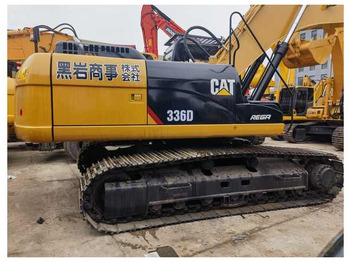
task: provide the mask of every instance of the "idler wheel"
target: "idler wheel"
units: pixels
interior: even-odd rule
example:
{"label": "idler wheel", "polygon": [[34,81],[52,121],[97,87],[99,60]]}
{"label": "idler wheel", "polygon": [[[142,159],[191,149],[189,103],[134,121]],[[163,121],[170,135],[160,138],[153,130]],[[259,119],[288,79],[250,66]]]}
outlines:
{"label": "idler wheel", "polygon": [[329,190],[335,184],[336,178],[335,172],[332,166],[326,164],[322,164],[316,163],[318,164],[311,164],[307,169],[309,173],[309,176],[311,184],[316,188],[323,190]]}

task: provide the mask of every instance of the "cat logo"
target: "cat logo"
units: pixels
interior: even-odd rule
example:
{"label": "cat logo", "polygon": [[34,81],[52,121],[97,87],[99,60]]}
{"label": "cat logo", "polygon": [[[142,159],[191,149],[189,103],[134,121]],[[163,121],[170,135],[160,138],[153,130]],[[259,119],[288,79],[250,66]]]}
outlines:
{"label": "cat logo", "polygon": [[235,80],[233,79],[211,79],[210,86],[210,90],[212,95],[223,95],[228,96],[233,95],[233,91]]}

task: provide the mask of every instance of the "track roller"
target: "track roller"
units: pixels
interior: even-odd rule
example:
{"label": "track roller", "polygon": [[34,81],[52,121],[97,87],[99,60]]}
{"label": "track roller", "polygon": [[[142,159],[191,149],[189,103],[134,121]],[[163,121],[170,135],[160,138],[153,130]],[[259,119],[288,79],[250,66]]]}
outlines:
{"label": "track roller", "polygon": [[334,168],[332,166],[325,164],[315,163],[311,163],[307,168],[307,169],[309,173],[309,178],[312,186],[318,189],[320,189],[326,192],[334,186],[336,182],[336,176]]}

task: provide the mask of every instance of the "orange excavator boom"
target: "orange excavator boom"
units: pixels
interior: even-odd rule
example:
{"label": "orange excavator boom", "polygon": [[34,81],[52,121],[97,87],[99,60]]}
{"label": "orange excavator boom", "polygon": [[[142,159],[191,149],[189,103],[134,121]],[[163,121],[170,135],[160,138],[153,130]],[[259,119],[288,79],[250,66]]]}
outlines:
{"label": "orange excavator boom", "polygon": [[148,53],[152,53],[158,57],[158,29],[161,29],[167,36],[171,37],[178,33],[184,34],[187,31],[178,25],[170,18],[156,7],[157,6],[151,5],[143,5],[141,12],[141,26],[143,35],[144,45],[144,52]]}

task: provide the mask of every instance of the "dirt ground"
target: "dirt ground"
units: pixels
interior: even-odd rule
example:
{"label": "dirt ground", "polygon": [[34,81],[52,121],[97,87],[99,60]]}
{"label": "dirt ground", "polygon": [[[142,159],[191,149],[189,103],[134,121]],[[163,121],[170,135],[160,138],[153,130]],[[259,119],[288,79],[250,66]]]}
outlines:
{"label": "dirt ground", "polygon": [[[108,236],[93,229],[83,220],[78,208],[78,179],[79,173],[76,166],[62,150],[46,153],[26,148],[25,143],[9,143],[8,148],[8,175],[16,178],[8,180],[8,256],[12,257],[55,256],[63,257],[68,256],[121,256],[126,257],[143,256],[159,247],[169,246],[173,248],[178,255],[184,257],[203,256],[288,256],[317,256],[326,245],[343,227],[343,192],[333,202],[318,206],[292,209],[240,216],[214,219],[154,229]],[[319,150],[334,153],[343,159],[343,152],[337,151],[329,144],[310,142],[295,145],[284,142],[277,142],[267,138],[266,145],[297,147]],[[36,223],[40,216],[45,220],[42,224]]]}

